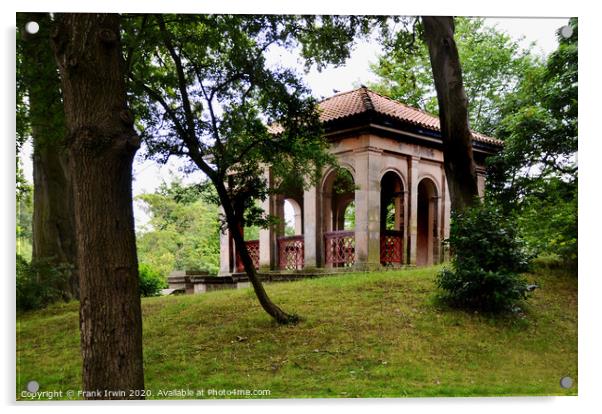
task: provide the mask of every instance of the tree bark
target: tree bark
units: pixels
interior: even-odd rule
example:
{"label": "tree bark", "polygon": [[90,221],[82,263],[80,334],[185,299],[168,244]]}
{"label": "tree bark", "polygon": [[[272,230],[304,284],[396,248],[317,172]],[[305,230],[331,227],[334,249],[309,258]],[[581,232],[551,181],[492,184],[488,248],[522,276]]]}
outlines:
{"label": "tree bark", "polygon": [[213,181],[225,213],[228,229],[234,240],[236,250],[243,264],[246,274],[263,309],[279,324],[293,324],[299,322],[299,317],[293,314],[289,314],[285,312],[271,301],[258,275],[249,253],[241,230],[242,216],[236,212],[229,199],[225,185],[219,180]]}
{"label": "tree bark", "polygon": [[80,327],[83,362],[83,387],[85,391],[102,390],[100,395],[90,394],[85,397],[95,399],[142,399],[141,395],[130,391],[144,390],[142,344],[142,326],[132,200],[132,161],[141,142],[133,128],[133,117],[127,106],[120,38],[120,17],[115,14],[66,14],[60,16],[57,28],[53,35],[54,50],[62,81],[66,124],[69,132],[68,144],[71,176],[73,181],[76,231],[80,274]]}
{"label": "tree bark", "polygon": [[[62,292],[65,300],[78,297],[78,276],[76,268],[76,253],[72,188],[67,166],[68,158],[64,143],[66,133],[60,88],[60,82],[51,46],[50,35],[52,24],[49,13],[17,13],[17,21],[23,53],[20,72],[27,87],[29,110],[29,119],[33,144],[33,178],[32,263],[47,265],[61,269],[66,275],[66,280],[56,287]],[[40,30],[35,34],[28,33],[23,29],[28,21],[38,22]]]}
{"label": "tree bark", "polygon": [[428,47],[438,101],[441,130],[443,145],[445,171],[450,192],[452,211],[461,211],[477,202],[478,198],[477,178],[472,148],[472,134],[469,127],[468,106],[468,101],[463,84],[461,67],[458,52],[454,38],[454,24],[453,17],[430,17],[424,16],[422,20],[424,29],[424,36]]}

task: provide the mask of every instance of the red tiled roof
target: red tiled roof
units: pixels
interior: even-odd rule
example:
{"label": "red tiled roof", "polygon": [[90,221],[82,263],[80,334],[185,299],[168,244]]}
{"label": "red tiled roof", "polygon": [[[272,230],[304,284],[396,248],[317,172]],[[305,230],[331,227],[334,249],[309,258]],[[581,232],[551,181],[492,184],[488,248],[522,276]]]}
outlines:
{"label": "red tiled roof", "polygon": [[[421,127],[435,131],[440,131],[440,125],[439,118],[418,109],[408,106],[370,90],[363,86],[354,90],[337,94],[320,102],[318,106],[320,111],[320,118],[322,122],[326,122],[346,118],[373,110],[378,113],[415,125]],[[483,135],[473,131],[473,138],[478,141],[496,145],[503,145],[503,141]]]}

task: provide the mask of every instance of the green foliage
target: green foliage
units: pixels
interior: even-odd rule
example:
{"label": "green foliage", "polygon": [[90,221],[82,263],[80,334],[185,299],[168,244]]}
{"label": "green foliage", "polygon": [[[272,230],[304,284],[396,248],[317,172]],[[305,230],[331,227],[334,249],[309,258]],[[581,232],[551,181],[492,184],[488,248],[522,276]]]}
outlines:
{"label": "green foliage", "polygon": [[493,204],[487,202],[455,214],[452,218],[450,237],[448,242],[453,255],[451,269],[442,269],[437,278],[437,286],[443,290],[442,299],[452,305],[464,308],[488,311],[497,311],[510,310],[518,303],[527,297],[527,284],[520,274],[528,270],[530,256],[526,252],[524,244],[519,238],[516,225],[504,215],[501,209]]}
{"label": "green foliage", "polygon": [[[456,17],[455,22],[455,37],[461,62],[464,87],[468,98],[470,125],[476,130],[485,134],[492,134],[500,118],[499,107],[506,96],[522,78],[525,71],[537,64],[537,59],[528,50],[524,50],[506,34],[485,25],[484,19],[478,18]],[[400,32],[397,36],[402,38],[402,44],[395,44],[392,51],[381,56],[376,64],[371,65],[372,71],[380,77],[379,81],[369,86],[375,90],[392,98],[434,114],[439,113],[428,49],[425,43],[417,40],[415,36],[411,37],[406,30],[416,30],[420,36],[420,25]]]}
{"label": "green foliage", "polygon": [[162,276],[160,272],[149,265],[142,262],[139,266],[139,285],[140,295],[144,297],[159,296],[161,289],[167,288],[166,278]]}
{"label": "green foliage", "polygon": [[[61,143],[66,133],[64,115],[59,76],[55,66],[55,60],[51,42],[51,35],[54,25],[54,21],[49,13],[17,13],[16,60],[16,136],[17,152],[21,149],[24,142],[33,134],[33,147],[40,147],[46,145],[57,145]],[[33,19],[39,23],[39,31],[35,34],[30,34],[25,31],[25,24]]]}
{"label": "green foliage", "polygon": [[577,194],[578,172],[576,155],[578,144],[577,116],[578,110],[577,96],[578,92],[578,28],[576,19],[571,19],[569,23],[573,29],[573,35],[568,39],[559,36],[559,48],[549,56],[544,66],[533,68],[525,73],[524,78],[515,91],[507,96],[501,110],[502,119],[496,131],[496,136],[504,140],[504,150],[488,160],[487,193],[496,199],[505,210],[518,216],[520,227],[531,247],[541,254],[550,255],[560,255],[567,264],[575,264],[577,257]]}
{"label": "green foliage", "polygon": [[143,207],[150,216],[150,227],[138,232],[137,239],[138,254],[140,262],[147,264],[160,273],[163,279],[174,270],[207,269],[211,274],[216,274],[219,268],[219,238],[220,224],[217,206],[206,201],[199,189],[199,186],[187,186],[176,180],[169,185],[163,183],[155,193],[139,195],[136,199],[143,202]]}
{"label": "green foliage", "polygon": [[558,256],[566,267],[575,268],[577,264],[578,244],[577,240],[578,232],[578,217],[577,186],[563,181],[557,178],[552,178],[542,182],[539,189],[523,199],[518,217],[518,226],[529,247],[534,250],[537,254]]}
{"label": "green foliage", "polygon": [[42,308],[63,298],[63,291],[60,287],[66,284],[70,273],[63,268],[51,266],[48,262],[39,261],[32,265],[19,254],[16,254],[16,306],[18,311],[24,311]]}
{"label": "green foliage", "polygon": [[259,233],[260,227],[256,226],[249,226],[244,228],[244,239],[247,240],[258,240],[259,238]]}
{"label": "green foliage", "polygon": [[[323,137],[315,100],[294,69],[268,63],[266,56],[269,51],[299,47],[307,65],[340,64],[349,54],[349,47],[356,34],[367,33],[370,19],[356,16],[219,15],[168,15],[162,16],[125,16],[124,21],[124,43],[131,53],[126,58],[130,71],[130,85],[139,127],[150,157],[162,162],[172,155],[185,157],[190,161],[186,171],[202,170],[214,185],[220,186],[227,181],[227,189],[218,194],[221,204],[235,211],[237,225],[266,227],[270,220],[258,205],[271,193],[284,193],[283,188],[303,187],[316,180],[325,165],[334,163],[328,152],[328,144]],[[269,189],[262,173],[267,164],[276,178]]]}
{"label": "green foliage", "polygon": [[17,169],[16,210],[16,240],[17,254],[26,260],[30,262],[32,253],[32,228],[33,206],[33,189],[31,184],[27,182],[20,167],[20,160],[17,160]]}
{"label": "green foliage", "polygon": [[355,208],[355,202],[351,201],[347,207],[345,208],[344,217],[344,229],[347,230],[355,230],[355,224],[356,220],[355,213],[356,209]]}

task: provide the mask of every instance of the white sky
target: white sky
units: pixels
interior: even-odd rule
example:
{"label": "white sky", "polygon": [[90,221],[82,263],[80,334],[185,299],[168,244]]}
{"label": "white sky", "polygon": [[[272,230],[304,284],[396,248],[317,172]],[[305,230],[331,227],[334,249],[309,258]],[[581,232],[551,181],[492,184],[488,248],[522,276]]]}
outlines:
{"label": "white sky", "polygon": [[[328,97],[333,94],[335,90],[341,92],[352,89],[358,84],[366,83],[377,80],[376,76],[369,71],[369,64],[377,61],[377,56],[381,53],[379,45],[373,41],[365,41],[357,44],[345,65],[337,68],[331,67],[319,72],[315,69],[303,76],[306,83],[312,90],[316,98]],[[556,30],[567,23],[569,19],[547,18],[488,18],[485,23],[508,33],[515,40],[523,39],[520,44],[526,48],[530,43],[535,42],[535,52],[547,55],[556,49],[557,43],[555,34]],[[183,176],[179,169],[180,163],[174,159],[164,166],[160,166],[152,161],[144,161],[138,156],[134,163],[134,171],[133,192],[134,196],[147,192],[152,192],[164,181],[170,182],[172,176]],[[134,207],[137,229],[147,224],[149,218],[136,201]],[[284,66],[298,66],[301,74],[302,68],[291,55],[271,56],[272,59],[279,60]],[[27,179],[32,182],[32,165],[30,157],[26,155],[23,159],[24,169]],[[200,174],[183,177],[185,182],[194,182],[199,180]],[[287,218],[287,222],[291,222],[293,213],[290,206],[286,206],[285,213]],[[25,145],[25,154],[31,154],[31,146]]]}

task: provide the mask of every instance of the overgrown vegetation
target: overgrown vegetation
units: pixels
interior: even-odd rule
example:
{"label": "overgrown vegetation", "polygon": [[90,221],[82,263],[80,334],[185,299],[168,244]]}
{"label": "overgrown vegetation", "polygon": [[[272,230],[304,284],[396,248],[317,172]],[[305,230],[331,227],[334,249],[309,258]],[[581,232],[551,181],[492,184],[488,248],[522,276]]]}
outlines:
{"label": "overgrown vegetation", "polygon": [[172,270],[206,270],[215,275],[219,268],[219,237],[220,225],[217,205],[209,202],[203,197],[203,193],[199,187],[194,185],[185,185],[181,181],[175,180],[169,184],[164,183],[153,193],[140,195],[136,198],[143,203],[143,207],[150,216],[150,221],[147,227],[138,231],[137,240],[137,246],[140,263],[145,263],[158,271],[163,278],[167,277]]}
{"label": "overgrown vegetation", "polygon": [[64,298],[65,285],[68,283],[69,274],[68,269],[63,269],[46,262],[40,261],[33,264],[28,261],[17,253],[16,258],[16,307],[18,311],[23,311],[42,308],[53,302],[59,301]]}
{"label": "overgrown vegetation", "polygon": [[20,159],[17,156],[16,165],[17,163],[16,176],[16,254],[27,262],[31,261],[32,255],[32,228],[33,206],[33,187],[25,178]]}
{"label": "overgrown vegetation", "polygon": [[576,269],[578,246],[577,242],[578,170],[577,160],[578,136],[578,28],[577,19],[571,19],[569,23],[573,33],[568,39],[558,34],[559,46],[544,63],[526,72],[523,80],[512,93],[507,95],[501,107],[501,119],[494,136],[504,140],[504,149],[498,156],[488,159],[487,195],[496,199],[509,215],[515,215],[521,232],[530,246],[540,255],[559,257],[569,268]]}
{"label": "overgrown vegetation", "polygon": [[166,279],[160,273],[149,265],[143,263],[139,265],[139,284],[140,292],[141,296],[145,297],[149,297],[156,296],[160,295],[161,290],[167,287]]}
{"label": "overgrown vegetation", "polygon": [[[220,291],[202,295],[169,296],[143,299],[145,386],[155,393],[150,398],[159,398],[158,389],[269,389],[272,394],[263,398],[344,397],[492,396],[497,395],[577,395],[577,386],[564,390],[559,385],[560,378],[568,375],[577,381],[577,279],[565,273],[547,272],[526,275],[527,281],[540,285],[520,314],[497,316],[443,308],[434,299],[436,268],[353,274],[317,279],[265,285],[271,296],[288,308],[298,310],[305,318],[296,326],[277,327],[258,305],[251,290]],[[17,393],[34,377],[40,384],[40,390],[80,389],[78,308],[76,303],[54,305],[46,309],[21,315],[17,322]]]}
{"label": "overgrown vegetation", "polygon": [[486,202],[453,215],[451,224],[450,237],[447,241],[452,252],[451,268],[445,268],[437,276],[437,286],[443,290],[440,298],[454,306],[475,310],[490,311],[514,310],[515,306],[527,297],[527,283],[520,274],[528,270],[529,256],[517,233],[517,226],[505,215],[500,207],[490,202]]}
{"label": "overgrown vegetation", "polygon": [[[464,87],[468,98],[470,123],[471,127],[484,134],[494,134],[501,116],[500,108],[507,94],[513,91],[520,82],[527,70],[541,63],[539,58],[531,53],[531,49],[524,49],[507,34],[486,25],[485,19],[481,18],[455,17],[455,38],[461,63]],[[402,32],[398,38],[398,45],[389,53],[382,55],[377,62],[371,65],[371,69],[380,79],[376,82],[369,84],[370,88],[395,99],[433,114],[438,114],[438,107],[428,49],[425,43],[418,38],[423,34],[419,31],[415,36],[409,36]]]}

